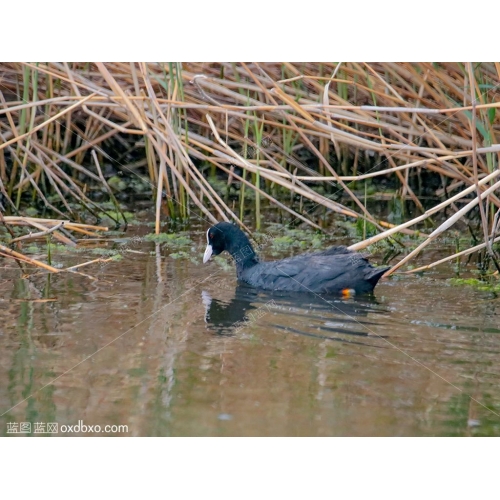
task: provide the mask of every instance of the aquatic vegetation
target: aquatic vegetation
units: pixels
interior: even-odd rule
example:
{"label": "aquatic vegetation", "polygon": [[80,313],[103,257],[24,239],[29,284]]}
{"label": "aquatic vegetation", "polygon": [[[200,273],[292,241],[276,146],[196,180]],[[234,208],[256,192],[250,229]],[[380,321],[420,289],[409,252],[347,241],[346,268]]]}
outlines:
{"label": "aquatic vegetation", "polygon": [[121,177],[115,175],[107,179],[108,184],[113,190],[117,191],[121,191],[126,190],[128,186],[126,181]]}
{"label": "aquatic vegetation", "polygon": [[173,247],[185,246],[193,244],[192,240],[184,234],[165,233],[161,233],[157,234],[152,233],[147,235],[143,238],[147,241],[151,241],[157,243],[163,243]]}
{"label": "aquatic vegetation", "polygon": [[216,256],[212,258],[217,264],[219,266],[225,271],[230,271],[234,269],[234,265],[232,265],[230,261],[227,257],[220,256]]}
{"label": "aquatic vegetation", "polygon": [[189,258],[192,256],[189,253],[182,251],[178,252],[177,252],[169,254],[169,258],[170,257],[174,259]]}
{"label": "aquatic vegetation", "polygon": [[135,220],[135,214],[131,212],[127,211],[119,212],[115,210],[105,210],[107,211],[98,212],[97,214],[102,224],[115,225],[116,221],[123,223],[122,214],[124,215],[128,223],[133,223]]}
{"label": "aquatic vegetation", "polygon": [[190,261],[194,264],[199,264],[199,254],[189,253],[185,251],[179,251],[177,252],[171,253],[170,252],[169,257],[175,260],[180,260],[178,259],[186,260],[186,259]]}
{"label": "aquatic vegetation", "polygon": [[500,292],[500,281],[496,280],[493,277],[490,281],[481,280],[474,278],[452,278],[448,280],[452,285],[457,286],[470,286],[482,291],[495,292]]}

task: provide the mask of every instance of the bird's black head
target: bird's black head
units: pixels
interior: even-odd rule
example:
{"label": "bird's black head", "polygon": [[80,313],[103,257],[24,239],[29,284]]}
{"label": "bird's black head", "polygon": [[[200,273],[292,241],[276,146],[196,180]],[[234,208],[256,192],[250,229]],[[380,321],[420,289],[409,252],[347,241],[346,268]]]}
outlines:
{"label": "bird's black head", "polygon": [[226,248],[226,234],[229,235],[233,226],[232,224],[226,222],[222,222],[210,228],[207,232],[207,246],[204,255],[203,259],[203,263],[205,263],[209,260],[212,255],[216,256],[223,252]]}
{"label": "bird's black head", "polygon": [[234,258],[238,267],[246,267],[255,264],[258,260],[247,236],[236,226],[227,222],[221,222],[207,230],[207,244],[202,263],[206,263],[212,255],[218,255],[224,251],[228,251]]}

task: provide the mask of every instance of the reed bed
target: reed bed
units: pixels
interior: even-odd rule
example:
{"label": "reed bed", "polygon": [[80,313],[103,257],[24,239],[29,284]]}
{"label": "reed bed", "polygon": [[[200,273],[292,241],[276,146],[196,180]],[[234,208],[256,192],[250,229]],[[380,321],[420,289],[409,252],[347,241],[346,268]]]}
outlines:
{"label": "reed bed", "polygon": [[[36,268],[53,273],[68,272],[75,272],[82,275],[75,269],[94,263],[101,262],[107,262],[112,259],[96,259],[64,269],[53,267],[50,262],[50,249],[48,255],[48,264],[34,258],[32,258],[22,253],[22,243],[37,241],[47,241],[47,237],[49,236],[58,242],[75,248],[80,240],[74,235],[83,236],[99,237],[99,232],[108,231],[107,227],[70,222],[66,220],[46,219],[18,216],[4,216],[0,214],[0,224],[4,226],[10,234],[11,238],[8,247],[0,243],[0,255],[15,259],[22,271],[25,272],[24,264],[28,264]],[[20,236],[15,236],[12,227],[24,226],[30,229],[37,229],[36,233],[29,229],[28,234]],[[12,249],[11,246],[17,246],[17,251]],[[84,275],[93,279],[91,276]]]}
{"label": "reed bed", "polygon": [[[314,207],[323,207],[343,216],[371,223],[379,233],[351,247],[360,250],[400,232],[418,235],[422,242],[389,272],[394,272],[459,221],[470,229],[472,219],[478,219],[482,244],[471,246],[471,251],[485,250],[498,270],[495,244],[498,240],[500,211],[499,184],[500,122],[497,97],[500,86],[500,63],[240,63],[0,63],[0,189],[3,211],[17,215],[24,199],[41,200],[50,216],[81,221],[82,214],[98,216],[99,208],[92,195],[93,190],[105,190],[118,207],[101,165],[110,164],[127,175],[147,174],[156,202],[156,232],[160,231],[161,213],[172,218],[187,218],[193,209],[209,222],[232,220],[240,224],[246,209],[253,209],[257,230],[261,221],[261,201],[265,199],[318,230]],[[356,187],[365,183],[383,181],[395,186],[397,195],[411,200],[421,215],[396,226],[371,214]],[[219,175],[240,187],[237,207],[229,203],[209,182],[209,176]],[[439,201],[431,208],[425,209],[421,194],[427,181],[433,178],[433,193]],[[308,203],[297,208],[284,201],[290,194]],[[430,215],[447,213],[444,223],[436,227]]]}

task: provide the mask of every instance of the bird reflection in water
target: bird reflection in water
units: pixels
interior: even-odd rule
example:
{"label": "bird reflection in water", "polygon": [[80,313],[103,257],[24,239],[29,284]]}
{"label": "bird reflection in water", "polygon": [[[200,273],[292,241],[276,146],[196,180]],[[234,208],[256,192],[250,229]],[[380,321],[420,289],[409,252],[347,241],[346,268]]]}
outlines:
{"label": "bird reflection in water", "polygon": [[[386,337],[374,333],[377,316],[384,315],[388,312],[372,297],[342,299],[337,296],[286,292],[265,292],[244,284],[237,284],[233,297],[226,299],[215,298],[206,290],[202,291],[202,301],[205,307],[205,322],[208,329],[218,335],[237,336],[245,333],[253,323],[259,323],[267,330],[273,328],[294,334],[321,339],[366,345],[375,345],[370,343],[360,342],[360,337],[376,340]],[[290,314],[295,317],[294,325],[299,325],[299,328],[290,326]]]}

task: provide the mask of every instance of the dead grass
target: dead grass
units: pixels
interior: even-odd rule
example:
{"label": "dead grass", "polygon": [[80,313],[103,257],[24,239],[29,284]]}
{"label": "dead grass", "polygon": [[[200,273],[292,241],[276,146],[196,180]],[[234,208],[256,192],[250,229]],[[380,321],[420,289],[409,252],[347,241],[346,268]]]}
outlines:
{"label": "dead grass", "polygon": [[[110,161],[125,172],[135,171],[126,158],[145,158],[145,167],[156,196],[156,229],[159,233],[162,208],[171,217],[187,217],[193,205],[207,221],[233,220],[240,224],[239,215],[212,187],[201,169],[208,168],[225,173],[231,183],[237,181],[257,193],[253,200],[246,199],[241,189],[239,213],[246,207],[255,208],[258,228],[260,221],[260,198],[264,197],[315,228],[314,212],[296,211],[270,192],[293,193],[314,204],[348,217],[365,219],[379,228],[379,235],[352,246],[358,250],[400,231],[418,229],[422,221],[446,208],[454,213],[428,236],[422,233],[422,244],[396,267],[406,263],[434,239],[458,221],[467,219],[478,205],[484,246],[495,263],[494,241],[497,235],[500,207],[498,178],[500,118],[497,112],[500,71],[500,63],[36,63],[0,63],[0,190],[6,210],[15,214],[27,192],[42,200],[55,217],[79,220],[79,210],[95,215],[98,210],[88,191],[106,182],[99,166]],[[399,185],[399,195],[412,198],[422,215],[397,227],[373,216],[352,189],[352,182],[384,177]],[[435,194],[446,199],[425,212],[413,179],[429,172],[441,181]],[[350,202],[340,203],[314,191],[314,184],[330,184],[342,191]],[[298,153],[307,150],[312,161],[301,162]],[[456,203],[467,199],[466,205],[460,209]],[[60,200],[49,202],[48,193]],[[122,153],[116,158],[117,144]]]}

